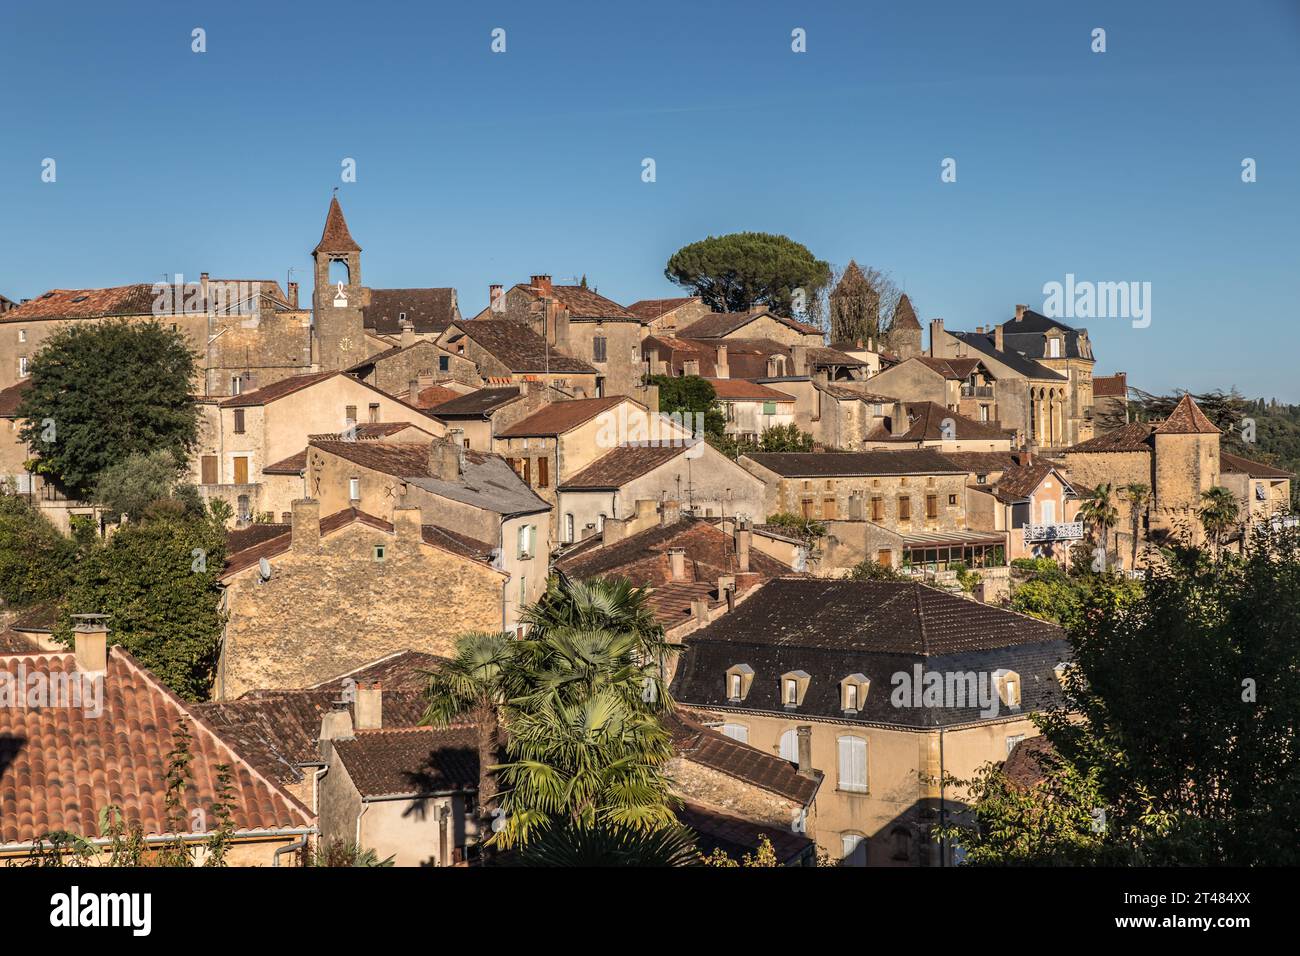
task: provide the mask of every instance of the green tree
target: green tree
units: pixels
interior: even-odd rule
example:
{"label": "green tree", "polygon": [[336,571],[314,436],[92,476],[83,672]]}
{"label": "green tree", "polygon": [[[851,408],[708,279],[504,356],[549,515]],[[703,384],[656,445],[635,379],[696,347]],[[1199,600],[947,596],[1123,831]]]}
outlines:
{"label": "green tree", "polygon": [[689,830],[678,825],[662,827],[649,833],[628,827],[601,824],[589,827],[554,825],[545,828],[528,844],[519,848],[517,864],[531,867],[684,867],[701,865],[701,859],[695,848],[693,836]]}
{"label": "green tree", "polygon": [[1143,483],[1134,482],[1125,485],[1123,489],[1128,496],[1130,509],[1132,548],[1130,570],[1136,569],[1137,562],[1142,513],[1150,499],[1150,487]]}
{"label": "green tree", "polygon": [[712,237],[684,246],[671,256],[665,268],[665,277],[690,290],[716,312],[742,312],[762,307],[784,316],[794,316],[796,309],[796,290],[802,290],[805,304],[810,304],[821,295],[831,276],[830,265],[818,259],[804,246],[782,235],[747,232]]}
{"label": "green tree", "polygon": [[696,415],[703,414],[705,437],[724,435],[726,420],[718,402],[715,389],[708,380],[698,376],[675,376],[659,375],[649,377],[649,383],[659,388],[659,409],[662,413],[681,415],[684,425],[693,429],[696,424]]}
{"label": "green tree", "polygon": [[911,579],[907,575],[892,566],[868,559],[861,562],[853,567],[848,575],[849,579],[856,581],[876,580],[895,581],[906,581]]}
{"label": "green tree", "polygon": [[1080,588],[1060,571],[1054,574],[1037,575],[1015,588],[1011,598],[1010,608],[1019,613],[1066,626],[1076,623],[1082,604],[1082,593]]}
{"label": "green tree", "polygon": [[58,597],[68,585],[74,572],[79,550],[77,543],[60,533],[54,525],[22,496],[0,491],[0,599],[8,606],[21,607]]}
{"label": "green tree", "polygon": [[1220,552],[1226,535],[1237,523],[1239,512],[1239,505],[1233,493],[1228,489],[1216,486],[1202,493],[1202,505],[1198,512],[1199,519],[1216,555]]}
{"label": "green tree", "polygon": [[156,450],[148,453],[134,452],[104,469],[96,481],[94,500],[105,508],[107,513],[115,517],[125,514],[139,516],[153,502],[170,498],[175,494],[183,466],[169,450]]}
{"label": "green tree", "polygon": [[212,683],[223,622],[217,580],[225,558],[224,530],[211,519],[183,512],[177,502],[163,502],[115,532],[108,540],[85,556],[62,604],[62,614],[54,635],[70,645],[71,639],[70,615],[74,613],[109,613],[113,641],[121,644],[181,696],[196,701],[207,697]]}
{"label": "green tree", "polygon": [[15,414],[25,422],[19,433],[38,457],[37,470],[78,496],[89,493],[105,468],[131,455],[165,449],[183,461],[198,438],[198,410],[190,394],[197,366],[182,333],[164,327],[157,321],[113,320],[101,323],[71,323],[53,334],[32,359],[30,384]]}
{"label": "green tree", "polygon": [[[1078,513],[1081,520],[1087,525],[1094,542],[1103,551],[1103,556],[1108,553],[1108,533],[1118,522],[1118,510],[1114,502],[1114,493],[1111,483],[1103,483],[1085,494]],[[1103,571],[1109,565],[1108,561],[1104,561]]]}
{"label": "green tree", "polygon": [[[1300,533],[1288,528],[1253,536],[1245,555],[1213,560],[1201,549],[1171,549],[1170,560],[1135,593],[1115,578],[1101,575],[1069,636],[1074,660],[1065,677],[1065,707],[1036,718],[1056,757],[1046,765],[1044,786],[1024,796],[1027,808],[1020,819],[1056,822],[1017,833],[993,789],[975,793],[977,828],[959,838],[963,846],[980,848],[983,862],[1127,863],[1141,865],[1295,865],[1300,862],[1300,757],[1292,743],[1300,712],[1300,645],[1293,639],[1300,627]],[[1016,842],[1037,846],[1037,853],[1016,849]]]}
{"label": "green tree", "polygon": [[669,648],[648,609],[645,592],[617,579],[573,582],[561,576],[550,580],[546,594],[523,614],[528,633],[520,640],[507,635],[466,635],[454,658],[431,672],[425,721],[436,726],[468,717],[504,730],[504,760],[489,767],[497,777],[498,806],[492,811],[495,847],[525,844],[553,825],[587,830],[600,825],[650,832],[675,824],[663,766],[672,753],[669,737],[656,718],[672,707],[663,679],[663,664]]}
{"label": "green tree", "polygon": [[775,425],[762,430],[759,441],[759,451],[764,452],[813,452],[814,441],[811,434],[800,430],[794,423],[783,425]]}

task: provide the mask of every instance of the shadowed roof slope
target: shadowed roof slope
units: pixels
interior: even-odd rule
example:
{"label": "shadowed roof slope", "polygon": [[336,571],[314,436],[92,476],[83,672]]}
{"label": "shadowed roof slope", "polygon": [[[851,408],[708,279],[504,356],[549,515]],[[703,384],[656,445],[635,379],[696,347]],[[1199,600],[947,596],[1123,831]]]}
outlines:
{"label": "shadowed roof slope", "polygon": [[1166,419],[1154,427],[1154,434],[1221,434],[1220,430],[1205,415],[1189,394],[1184,394]]}
{"label": "shadowed roof slope", "polygon": [[321,239],[313,250],[313,254],[319,252],[360,252],[361,248],[355,241],[351,235],[336,195],[331,200]]}
{"label": "shadowed roof slope", "polygon": [[501,438],[561,435],[630,399],[623,396],[607,396],[608,397],[571,400],[553,402],[498,433],[496,437]]}
{"label": "shadowed roof slope", "polygon": [[334,746],[353,783],[364,797],[412,796],[463,790],[474,790],[478,787],[479,767],[476,728],[469,726],[453,726],[445,728],[422,727],[357,731],[354,738],[335,740]]}

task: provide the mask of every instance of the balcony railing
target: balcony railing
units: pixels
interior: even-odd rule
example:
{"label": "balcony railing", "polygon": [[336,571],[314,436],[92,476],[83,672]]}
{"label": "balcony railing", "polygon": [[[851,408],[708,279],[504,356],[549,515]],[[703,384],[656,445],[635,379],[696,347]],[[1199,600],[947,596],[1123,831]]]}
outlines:
{"label": "balcony railing", "polygon": [[1024,540],[1026,544],[1033,542],[1045,542],[1082,539],[1084,535],[1083,522],[1034,525],[1026,525],[1023,529]]}
{"label": "balcony railing", "polygon": [[993,398],[993,386],[985,386],[963,385],[961,388],[961,397],[968,397]]}

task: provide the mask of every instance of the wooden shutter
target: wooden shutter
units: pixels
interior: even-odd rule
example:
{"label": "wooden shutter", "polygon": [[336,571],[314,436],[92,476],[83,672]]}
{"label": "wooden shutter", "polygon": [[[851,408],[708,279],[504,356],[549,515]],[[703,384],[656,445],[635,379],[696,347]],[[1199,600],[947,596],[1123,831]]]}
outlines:
{"label": "wooden shutter", "polygon": [[248,470],[248,458],[240,456],[233,459],[234,469],[234,484],[247,484],[249,475]]}
{"label": "wooden shutter", "polygon": [[549,459],[545,457],[538,458],[538,487],[543,488],[548,487],[549,481]]}
{"label": "wooden shutter", "polygon": [[245,431],[245,410],[241,408],[234,409],[234,432],[237,434],[243,434]]}
{"label": "wooden shutter", "polygon": [[201,482],[204,484],[217,484],[219,480],[218,477],[218,456],[204,455],[201,461]]}

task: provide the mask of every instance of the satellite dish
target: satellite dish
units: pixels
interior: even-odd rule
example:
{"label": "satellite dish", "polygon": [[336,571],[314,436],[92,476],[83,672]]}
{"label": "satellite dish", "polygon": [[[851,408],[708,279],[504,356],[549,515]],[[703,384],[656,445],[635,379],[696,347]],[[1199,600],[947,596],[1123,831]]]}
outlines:
{"label": "satellite dish", "polygon": [[259,559],[258,565],[260,577],[265,581],[270,579],[272,572],[271,563],[264,557]]}

